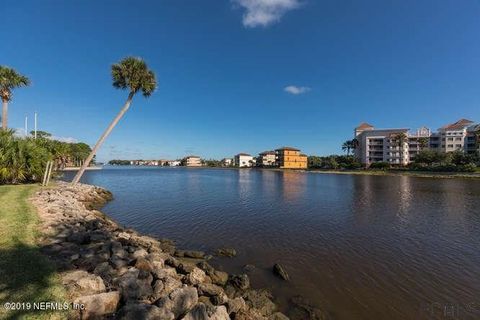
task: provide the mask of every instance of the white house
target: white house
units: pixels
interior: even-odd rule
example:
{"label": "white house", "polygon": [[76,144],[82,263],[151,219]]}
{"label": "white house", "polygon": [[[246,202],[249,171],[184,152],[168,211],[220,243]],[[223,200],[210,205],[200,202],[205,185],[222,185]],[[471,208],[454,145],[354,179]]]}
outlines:
{"label": "white house", "polygon": [[244,153],[240,153],[236,155],[235,154],[234,161],[235,165],[239,167],[252,167],[255,163],[253,156],[252,156],[249,154]]}

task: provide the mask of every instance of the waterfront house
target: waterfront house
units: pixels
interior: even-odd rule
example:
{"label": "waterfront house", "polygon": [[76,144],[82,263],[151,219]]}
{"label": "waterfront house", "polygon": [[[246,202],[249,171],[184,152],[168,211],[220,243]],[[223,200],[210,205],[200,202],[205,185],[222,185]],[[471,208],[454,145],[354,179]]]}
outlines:
{"label": "waterfront house", "polygon": [[[476,133],[480,126],[472,121],[465,119],[461,119],[453,123],[448,124],[438,129],[437,132],[432,132],[427,127],[423,127],[412,133],[408,128],[388,129],[377,129],[367,123],[363,123],[354,129],[354,136],[357,142],[354,154],[358,161],[368,167],[375,162],[385,162],[395,165],[406,165],[412,162],[419,151],[427,149],[439,152],[446,153],[456,151],[462,151],[466,153],[475,153],[480,151],[479,146],[476,140]],[[400,134],[404,137],[399,138]]]}
{"label": "waterfront house", "polygon": [[221,160],[222,165],[226,167],[228,167],[232,165],[233,163],[233,159],[231,158],[225,158]]}
{"label": "waterfront house", "polygon": [[301,153],[299,149],[291,147],[282,147],[275,150],[276,158],[276,164],[279,168],[290,169],[307,169],[307,156]]}
{"label": "waterfront house", "polygon": [[236,155],[235,154],[234,160],[235,166],[240,167],[252,167],[255,163],[253,156],[249,155],[251,154],[244,153],[240,153]]}
{"label": "waterfront house", "polygon": [[200,157],[192,155],[183,158],[182,163],[183,166],[192,167],[198,167],[202,166],[201,159]]}
{"label": "waterfront house", "polygon": [[176,167],[174,166],[179,166],[181,165],[181,161],[177,160],[169,160],[163,165],[167,166]]}
{"label": "waterfront house", "polygon": [[276,165],[276,155],[275,151],[265,151],[261,153],[260,153],[258,157],[256,162],[257,166],[266,167],[272,167]]}

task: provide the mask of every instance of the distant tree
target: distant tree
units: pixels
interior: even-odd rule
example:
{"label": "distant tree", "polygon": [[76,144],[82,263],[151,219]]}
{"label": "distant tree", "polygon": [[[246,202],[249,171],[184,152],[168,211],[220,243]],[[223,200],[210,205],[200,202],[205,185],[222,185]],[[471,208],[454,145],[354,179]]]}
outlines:
{"label": "distant tree", "polygon": [[2,129],[5,130],[8,128],[8,104],[12,97],[12,90],[21,87],[27,86],[30,84],[30,80],[26,77],[18,73],[14,69],[4,66],[0,66],[0,96],[2,100]]}
{"label": "distant tree", "polygon": [[346,151],[347,155],[350,155],[350,151],[351,151],[353,147],[352,140],[349,140],[345,141],[342,145],[342,150],[345,151]]}
{"label": "distant tree", "polygon": [[[51,134],[45,131],[38,130],[36,133],[37,135],[37,139],[44,139],[51,138],[52,136]],[[35,131],[30,131],[30,135],[33,136],[35,135]]]}
{"label": "distant tree", "polygon": [[105,140],[129,108],[135,94],[142,90],[144,97],[148,97],[153,93],[157,86],[156,79],[154,72],[150,70],[147,65],[142,59],[133,57],[127,57],[118,63],[112,66],[113,87],[121,89],[129,89],[129,94],[126,103],[99,139],[91,152],[74,178],[72,184],[78,183],[82,175]]}
{"label": "distant tree", "polygon": [[427,137],[419,137],[418,140],[419,145],[421,150],[423,150],[428,147],[429,143],[429,138]]}
{"label": "distant tree", "polygon": [[422,150],[416,155],[414,159],[414,163],[418,164],[427,165],[438,164],[445,163],[447,160],[447,156],[446,154],[431,150]]}
{"label": "distant tree", "polygon": [[[401,159],[403,159],[405,146],[405,142],[407,141],[408,137],[406,133],[402,132],[394,134],[391,137],[393,144],[399,148],[399,152],[401,157]],[[400,165],[403,165],[402,160],[400,160]]]}

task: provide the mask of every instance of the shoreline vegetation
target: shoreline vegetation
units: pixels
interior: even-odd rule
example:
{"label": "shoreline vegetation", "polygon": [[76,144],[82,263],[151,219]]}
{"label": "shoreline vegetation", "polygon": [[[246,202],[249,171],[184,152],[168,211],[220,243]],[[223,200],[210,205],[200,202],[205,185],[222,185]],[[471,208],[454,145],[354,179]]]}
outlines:
{"label": "shoreline vegetation", "polygon": [[30,200],[34,193],[41,189],[38,185],[20,185],[16,186],[0,186],[0,306],[0,319],[20,319],[24,318],[33,319],[63,319],[67,316],[62,312],[45,311],[39,310],[33,312],[26,310],[7,310],[4,303],[19,302],[31,303],[35,301],[39,302],[46,301],[64,301],[66,294],[65,290],[61,283],[60,277],[56,271],[53,263],[42,254],[39,242],[40,233],[38,229],[40,221],[36,211]]}
{"label": "shoreline vegetation", "polygon": [[[398,169],[347,169],[343,170],[337,169],[319,169],[315,168],[307,169],[294,169],[250,167],[218,166],[212,167],[205,166],[199,167],[188,167],[182,166],[172,167],[164,166],[164,168],[184,168],[193,170],[200,169],[214,169],[223,170],[227,169],[240,170],[264,170],[284,172],[301,172],[310,173],[331,174],[354,175],[386,176],[406,176],[428,178],[457,178],[480,179],[480,169],[475,172],[445,172],[425,171]],[[113,167],[118,167],[149,168],[154,168],[158,167],[162,168],[162,166],[144,166],[122,165],[107,165]]]}
{"label": "shoreline vegetation", "polygon": [[[72,303],[82,306],[82,310],[65,310],[42,315],[31,311],[10,311],[5,318],[15,319],[19,316],[39,315],[39,319],[73,318],[88,319],[106,318],[125,319],[203,319],[207,320],[248,319],[280,320],[289,318],[282,313],[269,292],[263,289],[251,289],[248,274],[229,274],[211,266],[208,261],[212,256],[200,251],[178,250],[173,241],[143,235],[131,229],[122,228],[98,209],[112,199],[112,194],[105,189],[85,184],[72,185],[60,181],[53,187],[43,189],[33,185],[0,187],[18,193],[15,201],[33,209],[30,213],[32,220],[31,227],[40,227],[43,232],[32,245],[36,247],[36,254],[25,251],[26,258],[38,264],[45,263],[49,277],[55,280],[46,288],[37,287],[30,289],[23,286],[13,286],[19,293],[17,301],[33,302],[40,300]],[[303,297],[293,297],[289,307],[290,319],[328,319],[327,314],[313,307]],[[29,264],[20,266],[13,261],[1,261],[11,269],[16,268],[31,275],[38,274],[38,269]],[[3,242],[18,238],[3,230],[0,238]],[[42,292],[51,287],[55,295],[45,296]],[[4,194],[2,205],[7,205],[11,202]],[[2,278],[2,286],[10,281]],[[37,217],[29,199],[37,210]],[[6,211],[2,206],[2,219]],[[226,249],[218,252],[233,252]],[[282,306],[282,312],[287,306]]]}

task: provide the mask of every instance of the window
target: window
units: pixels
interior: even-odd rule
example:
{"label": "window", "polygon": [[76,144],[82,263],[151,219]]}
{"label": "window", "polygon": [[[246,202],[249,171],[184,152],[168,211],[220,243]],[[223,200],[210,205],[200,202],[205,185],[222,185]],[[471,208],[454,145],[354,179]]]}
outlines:
{"label": "window", "polygon": [[448,143],[447,148],[453,148],[453,144],[449,144]]}

